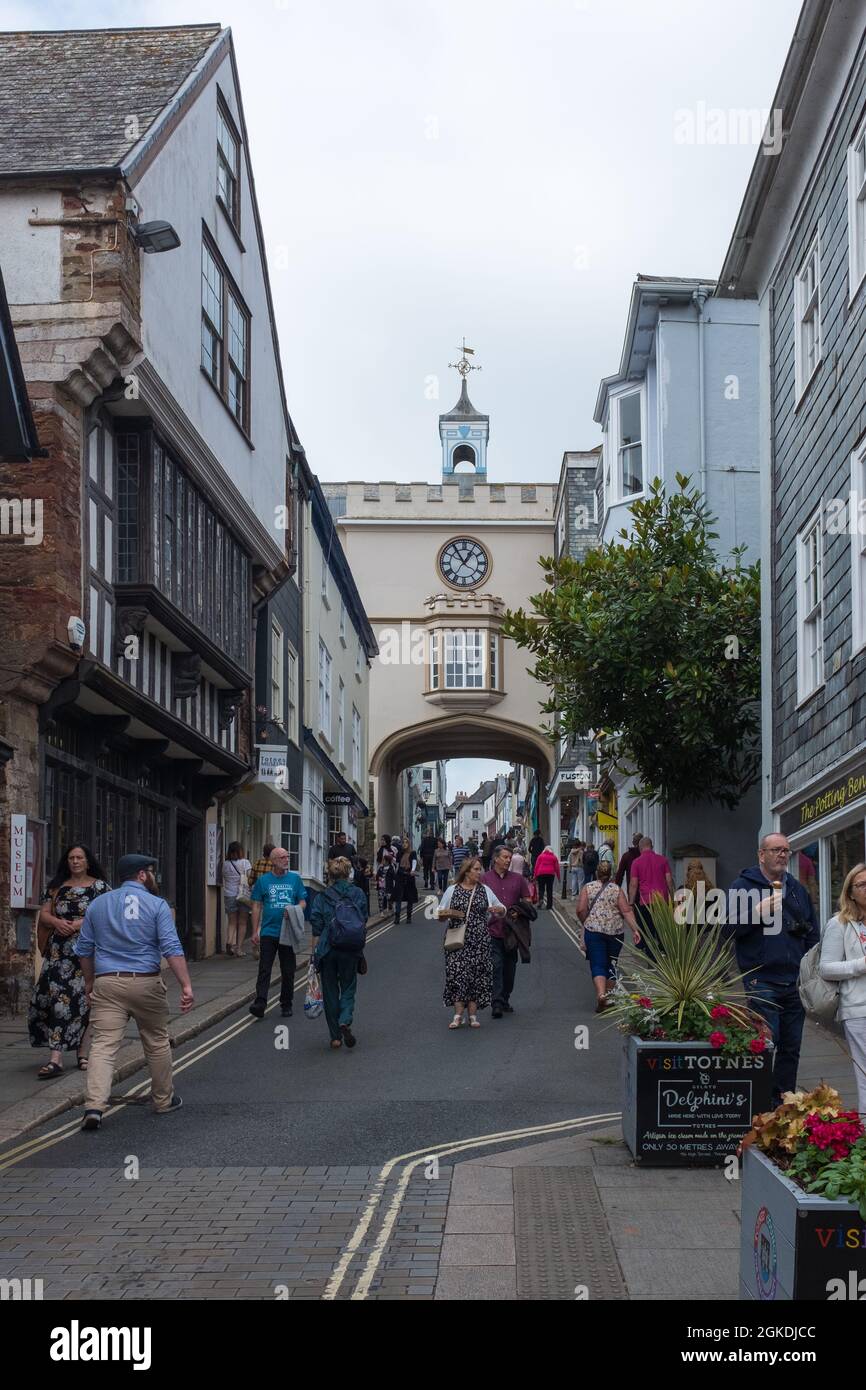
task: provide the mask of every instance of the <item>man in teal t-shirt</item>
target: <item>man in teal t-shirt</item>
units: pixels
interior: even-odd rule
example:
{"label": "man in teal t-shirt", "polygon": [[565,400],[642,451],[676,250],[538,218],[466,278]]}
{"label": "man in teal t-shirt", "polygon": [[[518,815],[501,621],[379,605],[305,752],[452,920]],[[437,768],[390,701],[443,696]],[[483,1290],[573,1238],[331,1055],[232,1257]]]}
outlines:
{"label": "man in teal t-shirt", "polygon": [[271,854],[271,872],[262,874],[257,878],[252,891],[253,945],[261,945],[255,1002],[250,1006],[250,1013],[259,1018],[264,1017],[274,958],[279,955],[281,978],[280,1004],[282,1017],[291,1017],[292,1011],[296,959],[293,947],[279,943],[285,906],[294,904],[306,906],[306,889],[300,875],[288,869],[288,852],[283,848],[275,848]]}

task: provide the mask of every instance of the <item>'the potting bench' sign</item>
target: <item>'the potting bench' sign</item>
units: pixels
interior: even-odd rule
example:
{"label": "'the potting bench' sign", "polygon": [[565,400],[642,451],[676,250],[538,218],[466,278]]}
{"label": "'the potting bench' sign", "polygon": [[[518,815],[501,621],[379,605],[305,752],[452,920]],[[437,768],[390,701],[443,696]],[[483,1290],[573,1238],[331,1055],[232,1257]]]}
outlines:
{"label": "'the potting bench' sign", "polygon": [[739,1141],[750,1128],[753,1114],[769,1108],[771,1090],[772,1050],[740,1057],[728,1057],[704,1043],[645,1042],[632,1036],[627,1039],[625,1055],[623,1130],[626,1143],[637,1161],[664,1166],[686,1166],[717,1163],[736,1150]]}

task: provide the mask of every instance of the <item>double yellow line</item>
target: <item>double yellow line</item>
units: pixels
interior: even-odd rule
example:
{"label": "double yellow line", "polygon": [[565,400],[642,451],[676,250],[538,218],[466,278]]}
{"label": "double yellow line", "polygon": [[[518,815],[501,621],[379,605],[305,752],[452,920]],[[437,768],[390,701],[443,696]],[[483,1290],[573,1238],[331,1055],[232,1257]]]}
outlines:
{"label": "double yellow line", "polygon": [[[0,1172],[17,1165],[41,1151],[62,1142],[81,1129],[81,1119],[77,1118],[44,1135],[31,1139],[0,1155]],[[260,1021],[250,1015],[236,1021],[214,1036],[208,1038],[194,1047],[173,1068],[173,1076],[178,1074],[239,1036],[246,1029]],[[132,1097],[149,1090],[151,1083],[149,1077],[124,1092],[124,1099],[111,1106],[103,1112],[104,1117],[123,1109]],[[394,925],[393,921],[382,925],[370,933],[367,938],[368,945],[390,931]],[[266,1014],[278,1006],[280,996],[278,991],[267,1003]],[[306,974],[294,983],[295,993],[306,989]]]}

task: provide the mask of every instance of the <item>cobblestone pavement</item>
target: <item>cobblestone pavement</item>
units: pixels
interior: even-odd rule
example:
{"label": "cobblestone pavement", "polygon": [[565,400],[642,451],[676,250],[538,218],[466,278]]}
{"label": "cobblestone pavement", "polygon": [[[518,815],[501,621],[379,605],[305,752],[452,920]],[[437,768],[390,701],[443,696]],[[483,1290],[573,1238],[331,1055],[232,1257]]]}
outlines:
{"label": "cobblestone pavement", "polygon": [[[235,1167],[148,1169],[132,1180],[103,1169],[20,1169],[6,1172],[0,1182],[0,1277],[42,1279],[44,1299],[318,1299],[365,1206],[380,1169],[364,1167]],[[410,1183],[368,1297],[387,1299],[433,1299],[437,1277],[452,1170],[442,1167],[438,1181],[419,1176]],[[375,1237],[375,1224],[361,1246],[337,1297],[348,1298]]]}

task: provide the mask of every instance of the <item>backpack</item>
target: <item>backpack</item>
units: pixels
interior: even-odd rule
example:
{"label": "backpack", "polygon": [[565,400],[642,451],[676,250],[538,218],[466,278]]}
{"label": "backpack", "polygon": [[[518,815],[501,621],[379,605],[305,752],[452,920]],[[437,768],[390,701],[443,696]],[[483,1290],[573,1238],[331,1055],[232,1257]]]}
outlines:
{"label": "backpack", "polygon": [[821,941],[808,950],[801,959],[798,982],[799,995],[804,1009],[808,1015],[820,1023],[829,1023],[834,1020],[838,1009],[840,981],[825,980],[820,974]]}
{"label": "backpack", "polygon": [[325,897],[334,908],[334,915],[329,927],[328,944],[330,948],[358,954],[363,951],[366,941],[366,924],[359,907],[348,897],[327,889]]}

